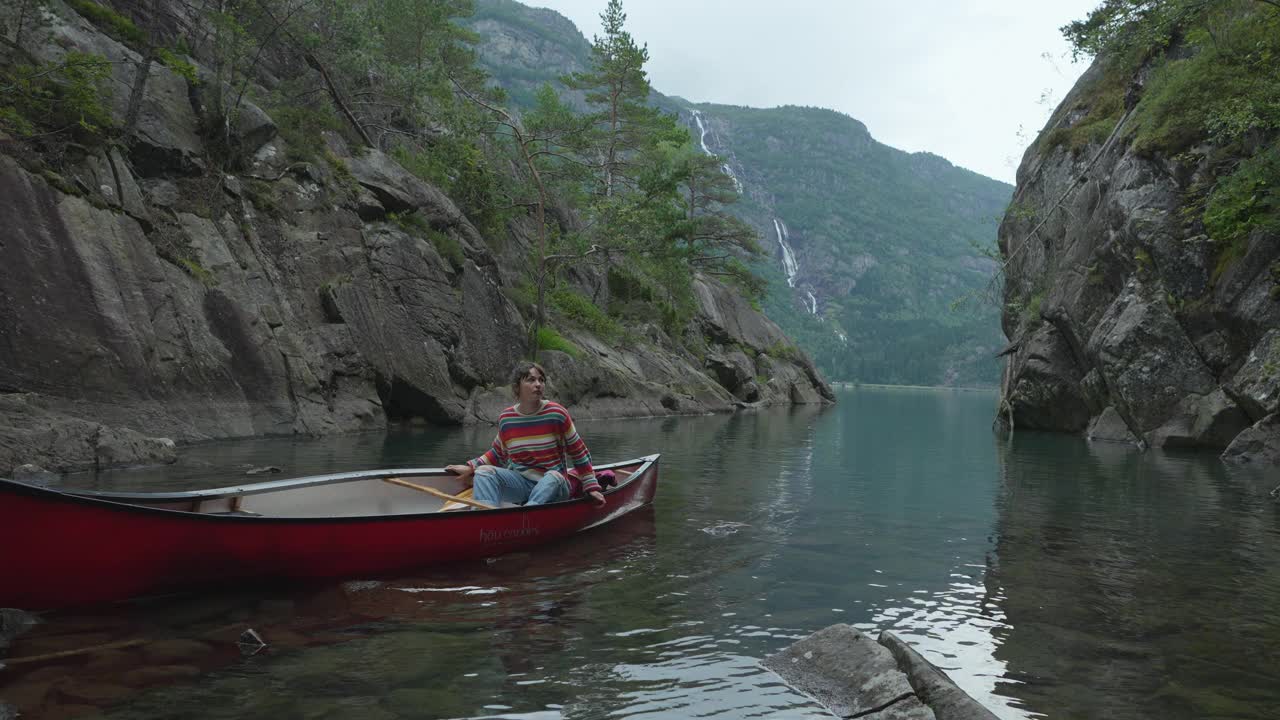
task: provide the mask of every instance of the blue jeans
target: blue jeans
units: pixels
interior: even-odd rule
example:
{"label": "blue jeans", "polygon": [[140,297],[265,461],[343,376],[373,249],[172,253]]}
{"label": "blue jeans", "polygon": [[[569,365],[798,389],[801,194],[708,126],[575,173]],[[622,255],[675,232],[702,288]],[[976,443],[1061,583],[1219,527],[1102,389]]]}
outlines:
{"label": "blue jeans", "polygon": [[476,468],[473,484],[473,499],[497,507],[503,502],[530,505],[538,505],[568,499],[570,492],[567,480],[560,472],[554,471],[546,473],[540,480],[535,481],[514,470],[487,465]]}

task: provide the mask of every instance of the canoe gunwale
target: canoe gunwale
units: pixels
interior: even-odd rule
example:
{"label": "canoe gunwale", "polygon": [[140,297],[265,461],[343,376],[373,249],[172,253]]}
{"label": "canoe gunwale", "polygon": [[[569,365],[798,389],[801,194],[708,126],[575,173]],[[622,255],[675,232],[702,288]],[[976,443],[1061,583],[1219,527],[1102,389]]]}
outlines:
{"label": "canoe gunwale", "polygon": [[[53,500],[108,508],[114,511],[164,515],[218,522],[278,523],[350,523],[357,522],[438,519],[443,520],[486,514],[530,512],[590,501],[586,496],[532,507],[524,506],[503,507],[486,510],[475,509],[464,513],[438,511],[376,515],[290,517],[286,516],[218,514],[151,506],[146,503],[199,502],[302,489],[332,484],[398,477],[439,477],[453,475],[442,468],[401,468],[340,473],[284,479],[241,486],[230,486],[203,490],[159,493],[102,491],[47,488],[0,478],[0,492],[14,492]],[[605,491],[606,497],[623,490],[653,470],[661,455],[652,455],[596,466],[596,471],[638,466],[625,481]]]}

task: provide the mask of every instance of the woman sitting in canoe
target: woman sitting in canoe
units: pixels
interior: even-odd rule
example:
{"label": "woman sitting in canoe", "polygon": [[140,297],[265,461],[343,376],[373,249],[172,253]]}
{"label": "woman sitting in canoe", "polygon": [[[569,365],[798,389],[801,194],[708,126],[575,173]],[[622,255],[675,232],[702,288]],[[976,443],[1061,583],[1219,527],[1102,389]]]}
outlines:
{"label": "woman sitting in canoe", "polygon": [[[464,479],[473,475],[474,499],[497,507],[503,502],[534,505],[566,500],[576,493],[570,483],[580,483],[582,491],[599,507],[606,502],[592,468],[588,449],[577,432],[568,411],[561,405],[543,398],[547,378],[545,370],[535,362],[524,362],[516,366],[511,377],[511,388],[517,402],[499,415],[497,435],[491,448],[480,456],[462,465],[450,465],[445,468]],[[566,462],[573,466],[575,477],[570,477]]]}

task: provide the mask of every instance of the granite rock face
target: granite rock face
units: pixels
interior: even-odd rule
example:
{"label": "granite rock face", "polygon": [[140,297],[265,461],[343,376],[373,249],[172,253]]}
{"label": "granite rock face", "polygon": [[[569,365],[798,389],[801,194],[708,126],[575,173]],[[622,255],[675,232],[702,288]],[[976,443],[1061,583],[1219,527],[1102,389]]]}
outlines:
{"label": "granite rock face", "polygon": [[[507,403],[506,372],[524,353],[529,318],[509,297],[521,276],[531,233],[515,221],[504,237],[483,237],[449,197],[378,150],[349,148],[336,134],[326,136],[326,161],[288,164],[288,148],[268,113],[247,103],[231,131],[245,170],[212,172],[197,118],[201,100],[184,78],[156,64],[151,71],[137,129],[115,148],[70,147],[55,171],[30,153],[0,149],[0,214],[6,225],[0,247],[0,476],[28,461],[56,471],[172,461],[174,444],[219,438],[363,431],[408,418],[448,424],[492,421]],[[638,328],[637,341],[620,347],[569,327],[563,331],[582,353],[544,358],[554,369],[552,390],[583,418],[729,411],[743,403],[827,402],[832,392],[805,356],[793,352],[779,329],[718,283],[699,280],[702,309],[688,338],[671,338],[659,327]],[[113,114],[121,120],[139,57],[66,7],[56,2],[51,41],[31,49],[39,59],[56,60],[69,51],[97,52],[113,60]],[[603,270],[586,269],[572,279],[581,287],[604,287]],[[417,224],[397,223],[391,214],[416,216]],[[731,357],[737,372],[724,375],[724,357]]]}
{"label": "granite rock face", "polygon": [[1280,238],[1259,230],[1248,238],[1242,258],[1220,263],[1218,247],[1186,218],[1191,187],[1212,178],[1213,147],[1199,147],[1173,158],[1132,149],[1132,133],[1122,126],[1110,137],[1076,149],[1047,140],[1054,131],[1067,131],[1085,117],[1103,72],[1097,65],[1085,73],[1021,161],[1013,203],[1000,228],[999,247],[1007,260],[1003,328],[1011,343],[1003,378],[1001,423],[1030,428],[1076,433],[1156,447],[1173,446],[1225,450],[1240,434],[1280,408],[1280,303],[1270,268],[1280,254]]}

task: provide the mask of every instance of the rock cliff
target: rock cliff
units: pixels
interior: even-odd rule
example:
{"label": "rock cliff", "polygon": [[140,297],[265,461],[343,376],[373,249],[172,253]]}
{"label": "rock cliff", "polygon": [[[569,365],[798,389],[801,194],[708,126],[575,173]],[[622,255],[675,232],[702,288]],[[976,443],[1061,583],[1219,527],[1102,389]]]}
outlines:
{"label": "rock cliff", "polygon": [[[1280,409],[1280,304],[1276,270],[1280,247],[1276,231],[1259,224],[1233,244],[1208,235],[1202,217],[1205,195],[1259,145],[1275,140],[1259,133],[1231,144],[1215,143],[1198,126],[1184,143],[1143,141],[1162,117],[1168,98],[1148,98],[1155,59],[1124,78],[1109,77],[1101,60],[1085,73],[1021,161],[1013,201],[1000,228],[999,245],[1007,263],[1003,325],[1008,340],[1000,422],[1014,427],[1060,431],[1157,447],[1191,447],[1222,451],[1235,459],[1267,458],[1264,446],[1276,447],[1275,415]],[[1189,49],[1175,47],[1161,68],[1165,85]],[[1111,112],[1111,122],[1097,122]]]}
{"label": "rock cliff", "polygon": [[[181,442],[277,434],[318,434],[378,429],[389,421],[416,418],[447,425],[491,420],[507,397],[505,373],[522,354],[527,321],[511,295],[528,239],[521,221],[512,222],[500,237],[482,234],[448,197],[377,150],[351,150],[336,133],[327,133],[322,160],[289,162],[289,147],[266,112],[248,104],[229,138],[250,162],[235,171],[215,169],[198,120],[199,93],[186,78],[158,64],[152,67],[136,128],[119,142],[89,146],[66,144],[56,157],[4,136],[0,156],[0,384],[0,477],[26,461],[66,470],[169,458],[173,450],[156,436]],[[544,354],[556,394],[584,418],[729,411],[747,404],[826,402],[834,396],[807,358],[796,352],[777,328],[728,288],[710,280],[697,280],[699,313],[679,339],[654,326],[629,328],[629,342],[608,343],[570,327],[561,330],[582,352]],[[131,88],[139,56],[63,4],[52,2],[47,37],[26,50],[40,60],[57,60],[72,51],[96,52],[111,60],[112,86]],[[576,279],[602,302],[608,298],[602,270],[586,269]],[[123,128],[128,92],[116,92],[110,111]],[[409,211],[422,223],[404,223]]]}

